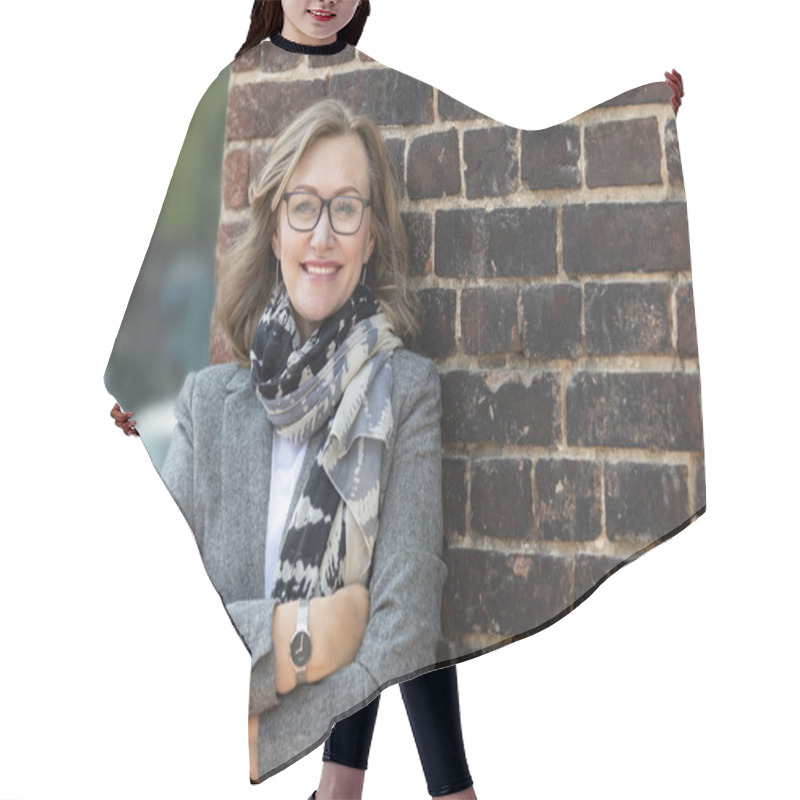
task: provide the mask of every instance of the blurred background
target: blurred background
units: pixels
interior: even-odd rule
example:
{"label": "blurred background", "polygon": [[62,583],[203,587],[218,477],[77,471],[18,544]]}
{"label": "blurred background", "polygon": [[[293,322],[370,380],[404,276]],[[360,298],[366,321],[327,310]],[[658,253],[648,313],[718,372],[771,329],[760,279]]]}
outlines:
{"label": "blurred background", "polygon": [[211,85],[196,109],[178,159],[158,221],[118,333],[105,375],[105,386],[126,410],[135,410],[142,439],[157,469],[163,465],[174,423],[173,404],[187,374],[209,364],[210,318],[214,301],[214,260],[220,209],[220,187],[229,69],[225,68]]}

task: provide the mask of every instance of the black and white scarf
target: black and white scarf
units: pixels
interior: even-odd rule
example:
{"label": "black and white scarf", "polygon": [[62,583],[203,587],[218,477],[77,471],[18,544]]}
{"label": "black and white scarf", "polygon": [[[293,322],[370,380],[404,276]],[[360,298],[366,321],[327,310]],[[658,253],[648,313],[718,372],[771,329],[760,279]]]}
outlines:
{"label": "black and white scarf", "polygon": [[366,580],[378,527],[378,512],[382,459],[393,425],[391,402],[392,380],[391,351],[402,344],[371,292],[359,283],[350,299],[312,334],[302,347],[285,289],[274,294],[259,323],[251,349],[251,381],[277,433],[296,443],[305,442],[327,424],[327,436],[317,455],[286,532],[274,577],[272,597],[281,602],[318,595],[329,595],[348,582]]}

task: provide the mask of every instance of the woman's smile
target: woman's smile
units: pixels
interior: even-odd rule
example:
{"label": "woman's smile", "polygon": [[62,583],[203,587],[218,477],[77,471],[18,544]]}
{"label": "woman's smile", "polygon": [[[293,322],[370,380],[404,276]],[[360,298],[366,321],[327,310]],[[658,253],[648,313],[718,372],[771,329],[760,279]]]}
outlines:
{"label": "woman's smile", "polygon": [[[363,265],[368,261],[374,246],[371,209],[363,204],[370,199],[369,166],[365,147],[357,134],[320,139],[310,146],[298,163],[287,184],[277,230],[272,240],[273,250],[280,263],[281,275],[286,288],[295,321],[303,342],[326,319],[337,312],[349,300],[361,277]],[[337,230],[353,230],[345,234],[337,233],[331,223],[331,214]],[[290,221],[290,202],[293,216]]]}

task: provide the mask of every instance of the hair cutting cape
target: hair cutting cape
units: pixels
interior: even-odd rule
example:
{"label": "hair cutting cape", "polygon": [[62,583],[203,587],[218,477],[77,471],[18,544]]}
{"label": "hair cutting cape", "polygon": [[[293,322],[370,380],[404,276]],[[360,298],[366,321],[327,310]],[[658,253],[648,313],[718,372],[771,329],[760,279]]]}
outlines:
{"label": "hair cutting cape", "polygon": [[[262,167],[273,139],[298,112],[323,98],[334,98],[378,122],[398,179],[409,243],[410,275],[423,307],[422,332],[409,348],[433,360],[441,378],[444,536],[448,574],[442,597],[442,636],[433,666],[463,660],[536,632],[568,613],[619,568],[679,531],[705,510],[702,422],[686,206],[675,120],[665,84],[650,83],[599,105],[563,124],[539,131],[518,130],[493,121],[434,88],[373,61],[350,46],[335,55],[294,54],[266,41],[238,58],[211,87],[195,113],[153,240],[117,338],[105,382],[124,408],[136,410],[143,441],[160,469],[174,422],[169,411],[186,373],[230,358],[223,337],[211,321],[215,267],[248,220],[248,186]],[[318,745],[333,723],[370,697],[329,702],[324,719],[298,719],[292,730],[274,732],[291,750],[259,760],[261,778],[274,773]],[[374,676],[381,687],[404,676]],[[325,692],[325,680],[305,691]],[[241,535],[265,536],[264,527]]]}

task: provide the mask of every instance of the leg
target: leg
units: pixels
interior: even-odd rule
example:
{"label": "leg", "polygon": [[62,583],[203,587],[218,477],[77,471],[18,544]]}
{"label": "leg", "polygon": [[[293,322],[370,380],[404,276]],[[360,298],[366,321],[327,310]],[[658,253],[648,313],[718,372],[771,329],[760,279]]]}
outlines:
{"label": "leg", "polygon": [[472,787],[472,781],[466,759],[462,736],[456,671],[454,666],[424,674],[413,680],[401,684],[401,690],[430,793],[434,797],[451,797],[466,798],[475,797]]}
{"label": "leg", "polygon": [[330,736],[324,745],[322,773],[316,800],[358,800],[361,795],[380,698],[376,697],[374,701],[359,711],[335,725]]}

